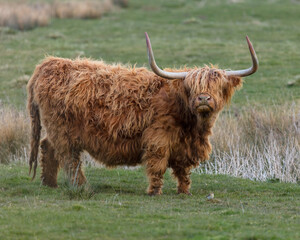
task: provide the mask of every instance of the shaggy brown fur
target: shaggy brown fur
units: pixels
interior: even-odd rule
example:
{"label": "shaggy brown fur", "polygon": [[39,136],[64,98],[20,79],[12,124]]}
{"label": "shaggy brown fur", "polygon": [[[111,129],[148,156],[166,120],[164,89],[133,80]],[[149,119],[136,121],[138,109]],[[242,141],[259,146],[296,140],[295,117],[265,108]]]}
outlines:
{"label": "shaggy brown fur", "polygon": [[[48,57],[38,66],[28,84],[28,108],[30,113],[32,125],[32,132],[30,166],[34,163],[34,178],[36,169],[41,126],[41,122],[47,134],[41,143],[42,183],[56,188],[58,167],[63,167],[71,177],[72,181],[82,185],[86,180],[81,168],[80,153],[85,150],[98,161],[108,166],[145,164],[149,181],[148,195],[162,194],[161,190],[163,183],[163,175],[168,167],[173,169],[173,173],[178,181],[178,193],[189,194],[190,182],[190,170],[201,162],[207,160],[211,151],[209,140],[211,129],[220,111],[230,100],[236,88],[242,85],[241,77],[227,77],[224,71],[211,67],[188,69],[189,73],[184,80],[168,80],[160,77],[144,68],[132,68],[119,65],[108,65],[101,61],[93,61],[86,59],[80,59],[72,60],[52,57]],[[210,98],[201,100],[202,95]]]}

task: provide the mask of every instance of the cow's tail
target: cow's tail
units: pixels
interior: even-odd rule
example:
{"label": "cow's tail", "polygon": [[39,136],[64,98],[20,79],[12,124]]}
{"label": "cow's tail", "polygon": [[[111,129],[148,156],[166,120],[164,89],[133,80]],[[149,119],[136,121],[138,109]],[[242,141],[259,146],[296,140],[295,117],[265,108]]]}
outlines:
{"label": "cow's tail", "polygon": [[35,73],[30,80],[27,86],[28,98],[27,107],[30,115],[31,129],[31,147],[30,151],[29,168],[29,175],[31,174],[32,166],[33,168],[33,173],[32,180],[35,178],[36,174],[37,162],[39,146],[40,142],[41,126],[40,117],[40,113],[38,104],[34,101],[34,87],[36,78]]}

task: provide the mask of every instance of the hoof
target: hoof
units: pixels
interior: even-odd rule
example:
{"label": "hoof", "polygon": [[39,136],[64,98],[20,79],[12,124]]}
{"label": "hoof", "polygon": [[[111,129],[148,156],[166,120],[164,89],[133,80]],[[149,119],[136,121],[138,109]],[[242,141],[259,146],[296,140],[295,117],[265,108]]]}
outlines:
{"label": "hoof", "polygon": [[150,196],[157,196],[162,195],[162,193],[161,189],[151,189],[153,190],[148,190],[148,193],[146,193]]}
{"label": "hoof", "polygon": [[190,196],[193,194],[188,191],[179,191],[178,189],[177,194],[185,194]]}
{"label": "hoof", "polygon": [[53,188],[58,188],[58,185],[55,183],[47,183],[43,181],[42,184],[42,185]]}

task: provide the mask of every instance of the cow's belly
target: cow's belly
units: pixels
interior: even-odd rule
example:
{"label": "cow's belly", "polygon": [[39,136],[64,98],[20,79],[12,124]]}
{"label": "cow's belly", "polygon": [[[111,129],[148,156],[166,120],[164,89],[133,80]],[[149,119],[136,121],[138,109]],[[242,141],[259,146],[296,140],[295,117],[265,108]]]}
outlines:
{"label": "cow's belly", "polygon": [[99,142],[98,146],[94,146],[90,145],[84,148],[96,161],[106,165],[106,166],[111,167],[123,165],[130,166],[134,166],[138,165],[142,163],[142,156],[143,152],[141,148],[141,142],[139,138],[137,139],[118,139],[115,141],[105,141]]}

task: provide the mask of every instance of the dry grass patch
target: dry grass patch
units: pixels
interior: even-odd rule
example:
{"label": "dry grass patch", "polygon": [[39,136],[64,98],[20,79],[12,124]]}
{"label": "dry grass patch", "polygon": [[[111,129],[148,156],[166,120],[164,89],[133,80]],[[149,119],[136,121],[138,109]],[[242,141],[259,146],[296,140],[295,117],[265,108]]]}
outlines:
{"label": "dry grass patch", "polygon": [[0,163],[8,163],[14,160],[19,158],[23,159],[26,155],[28,149],[29,139],[29,121],[23,112],[19,112],[10,108],[4,107],[0,107]]}
{"label": "dry grass patch", "polygon": [[50,22],[52,17],[54,17],[62,19],[67,18],[88,19],[92,19],[101,18],[103,14],[113,11],[114,4],[123,7],[128,7],[128,0],[103,0],[95,1],[97,0],[73,1],[68,0],[66,1],[55,1],[54,3],[50,4],[41,3],[37,4],[32,4],[24,2],[22,3],[0,3],[0,26],[4,27],[8,27],[12,29],[27,30],[42,26],[47,26]]}
{"label": "dry grass patch", "polygon": [[26,74],[25,74],[23,75],[22,75],[11,81],[11,85],[15,87],[19,87],[18,88],[26,86],[30,78],[30,76]]}
{"label": "dry grass patch", "polygon": [[0,26],[4,26],[15,29],[22,30],[27,30],[32,29],[36,27],[46,26],[50,23],[51,17],[51,9],[50,5],[46,4],[38,4],[16,3],[2,3],[0,6]]}
{"label": "dry grass patch", "polygon": [[226,115],[224,114],[220,117],[214,129],[214,133],[212,138],[213,148],[212,161],[202,165],[198,170],[205,173],[227,174],[229,175],[263,181],[270,180],[277,180],[287,182],[300,182],[300,108],[295,104],[289,105],[279,106],[262,109],[253,107],[241,111],[235,114]]}
{"label": "dry grass patch", "polygon": [[102,14],[110,12],[113,8],[113,4],[112,0],[108,0],[96,1],[87,0],[85,1],[62,1],[64,2],[59,1],[55,2],[53,6],[54,12],[55,17],[60,18],[69,18],[88,19],[101,18]]}

